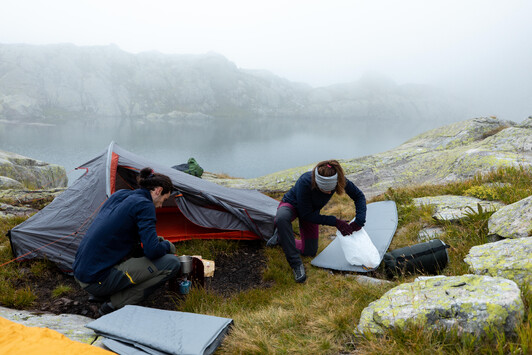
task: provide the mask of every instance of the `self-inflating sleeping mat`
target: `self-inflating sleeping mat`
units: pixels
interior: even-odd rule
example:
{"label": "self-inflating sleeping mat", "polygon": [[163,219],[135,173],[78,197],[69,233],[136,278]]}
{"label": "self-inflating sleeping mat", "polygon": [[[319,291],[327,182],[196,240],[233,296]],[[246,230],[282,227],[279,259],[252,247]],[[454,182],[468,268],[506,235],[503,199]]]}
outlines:
{"label": "self-inflating sleeping mat", "polygon": [[191,313],[162,310],[138,306],[128,305],[116,311],[101,317],[85,326],[106,338],[103,343],[111,350],[121,354],[212,354],[220,344],[232,323],[232,319]]}
{"label": "self-inflating sleeping mat", "polygon": [[[367,205],[366,222],[364,228],[378,251],[381,261],[389,246],[395,233],[398,222],[397,209],[394,201],[382,201],[373,203]],[[346,259],[338,237],[336,237],[326,248],[311,261],[311,265],[318,267],[342,271],[367,272],[375,270],[377,268],[367,268],[361,265],[351,265]]]}

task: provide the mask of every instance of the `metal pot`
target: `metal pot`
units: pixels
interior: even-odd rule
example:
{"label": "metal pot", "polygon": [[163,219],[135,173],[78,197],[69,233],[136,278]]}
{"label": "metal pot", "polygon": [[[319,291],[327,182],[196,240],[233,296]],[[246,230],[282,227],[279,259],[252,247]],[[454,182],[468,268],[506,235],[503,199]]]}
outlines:
{"label": "metal pot", "polygon": [[192,256],[182,255],[183,256],[178,256],[178,258],[181,264],[179,272],[182,275],[187,275],[191,273],[193,264],[193,260]]}

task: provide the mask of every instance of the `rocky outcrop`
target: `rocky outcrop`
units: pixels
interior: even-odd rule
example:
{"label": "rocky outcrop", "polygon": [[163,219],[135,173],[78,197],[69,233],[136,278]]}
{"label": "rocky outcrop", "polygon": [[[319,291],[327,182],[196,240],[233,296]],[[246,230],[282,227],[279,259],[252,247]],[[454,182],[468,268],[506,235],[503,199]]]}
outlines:
{"label": "rocky outcrop", "polygon": [[[532,129],[531,118],[519,125],[494,118],[481,117],[453,124],[429,131],[413,138],[395,149],[369,156],[348,160],[340,160],[348,176],[369,198],[384,192],[391,187],[430,184],[443,184],[470,178],[480,173],[485,173],[501,167],[517,166],[532,167]],[[229,179],[213,180],[223,185],[241,188],[252,188],[264,191],[285,191],[291,187],[302,173],[311,170],[314,163],[252,179]]]}
{"label": "rocky outcrop", "polygon": [[468,109],[456,97],[425,85],[397,85],[390,80],[368,75],[356,82],[317,88],[304,84],[292,82],[264,71],[241,69],[221,55],[214,53],[198,55],[167,55],[154,52],[135,54],[127,53],[114,46],[81,47],[65,44],[38,46],[0,43],[0,120],[49,123],[99,118],[99,123],[112,124],[123,121],[141,123],[154,122],[176,124],[193,121],[203,124],[213,118],[277,119],[278,124],[299,120],[302,124],[295,124],[300,128],[309,123],[328,127],[356,123],[358,132],[393,127],[411,135],[411,126],[420,132],[446,122],[453,122],[464,116]]}
{"label": "rocky outcrop", "polygon": [[10,188],[17,187],[21,185],[28,188],[36,189],[62,187],[66,187],[68,181],[65,169],[59,165],[51,164],[26,157],[13,153],[0,150],[0,176],[5,177],[2,179],[4,188]]}
{"label": "rocky outcrop", "polygon": [[489,232],[490,234],[505,238],[518,238],[527,237],[532,235],[532,196],[529,197],[500,209],[490,217],[488,224]]}
{"label": "rocky outcrop", "polygon": [[488,211],[493,212],[505,205],[495,201],[485,201],[477,198],[464,196],[455,196],[447,195],[445,196],[434,196],[415,198],[413,200],[414,205],[419,206],[431,206],[435,209],[432,217],[437,220],[456,221],[466,217],[470,214],[478,213],[478,206],[480,205],[483,211]]}
{"label": "rocky outcrop", "polygon": [[357,329],[359,333],[369,332],[381,335],[386,329],[399,328],[403,329],[409,325],[418,325],[430,328],[446,330],[453,328],[459,332],[480,335],[490,330],[502,330],[507,334],[513,334],[517,325],[522,322],[524,315],[524,307],[520,290],[515,282],[503,278],[486,276],[470,275],[428,278],[410,283],[404,283],[388,291],[379,299],[371,303],[363,310]]}
{"label": "rocky outcrop", "polygon": [[514,281],[521,287],[525,287],[532,284],[532,238],[518,238],[516,239],[507,239],[496,242],[472,247],[464,260],[469,265],[472,272],[479,275],[497,276],[506,278]]}

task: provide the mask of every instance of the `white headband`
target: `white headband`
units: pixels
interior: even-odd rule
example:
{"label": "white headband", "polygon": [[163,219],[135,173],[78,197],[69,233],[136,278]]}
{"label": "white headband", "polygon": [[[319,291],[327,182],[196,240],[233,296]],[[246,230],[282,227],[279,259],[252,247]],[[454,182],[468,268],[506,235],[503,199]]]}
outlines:
{"label": "white headband", "polygon": [[320,190],[327,192],[334,190],[335,190],[337,183],[338,174],[336,173],[332,176],[327,177],[325,176],[321,176],[318,172],[318,168],[315,168],[315,180],[317,185]]}

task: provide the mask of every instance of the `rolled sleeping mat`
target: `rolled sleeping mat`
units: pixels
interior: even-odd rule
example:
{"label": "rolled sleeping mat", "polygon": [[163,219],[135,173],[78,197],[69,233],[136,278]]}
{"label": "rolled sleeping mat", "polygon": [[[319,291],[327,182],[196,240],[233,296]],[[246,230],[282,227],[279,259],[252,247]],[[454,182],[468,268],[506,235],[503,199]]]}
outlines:
{"label": "rolled sleeping mat", "polygon": [[384,254],[383,261],[386,271],[390,275],[419,273],[424,274],[438,274],[445,268],[449,261],[448,250],[449,246],[439,239],[436,239],[421,243],[411,246],[404,247]]}

